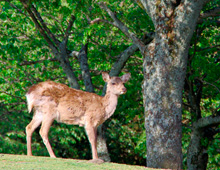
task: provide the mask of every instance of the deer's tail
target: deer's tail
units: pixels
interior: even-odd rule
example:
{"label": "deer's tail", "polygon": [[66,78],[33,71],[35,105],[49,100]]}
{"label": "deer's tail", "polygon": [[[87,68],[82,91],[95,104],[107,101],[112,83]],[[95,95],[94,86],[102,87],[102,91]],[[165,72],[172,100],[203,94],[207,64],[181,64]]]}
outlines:
{"label": "deer's tail", "polygon": [[29,114],[33,108],[34,104],[34,95],[32,93],[27,93],[26,95],[28,108]]}

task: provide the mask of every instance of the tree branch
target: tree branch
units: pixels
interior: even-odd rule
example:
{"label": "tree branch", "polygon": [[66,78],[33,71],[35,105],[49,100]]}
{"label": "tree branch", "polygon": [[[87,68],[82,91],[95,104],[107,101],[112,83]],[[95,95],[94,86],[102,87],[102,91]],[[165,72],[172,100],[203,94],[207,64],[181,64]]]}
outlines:
{"label": "tree branch", "polygon": [[9,3],[11,7],[15,8],[18,12],[26,16],[27,17],[29,16],[26,14],[20,9],[16,6],[9,1],[11,0],[4,0]]}
{"label": "tree branch", "polygon": [[53,58],[45,60],[29,61],[24,61],[20,63],[19,62],[19,66],[30,65],[38,63],[43,63],[43,62],[48,60],[51,61],[59,61],[57,59]]}
{"label": "tree branch", "polygon": [[215,85],[210,83],[203,80],[199,80],[206,84],[208,84],[212,86],[217,89],[217,90],[220,94],[220,89],[216,86]]}
{"label": "tree branch", "polygon": [[154,16],[150,9],[150,6],[154,6],[156,5],[151,3],[154,3],[152,1],[140,0],[135,0],[138,5],[143,9],[145,9],[146,13],[152,18],[153,22],[154,22],[155,17]]}
{"label": "tree branch", "polygon": [[213,17],[220,16],[220,7],[218,7],[213,9],[203,12],[205,13],[200,14],[199,20],[200,19],[205,19],[203,18]]}
{"label": "tree branch", "polygon": [[116,27],[118,26],[114,24],[114,23],[107,20],[101,19],[102,18],[97,18],[95,19],[91,21],[90,20],[90,24],[94,24],[97,23],[102,22],[115,26]]}
{"label": "tree branch", "polygon": [[44,37],[51,49],[58,52],[57,48],[55,47],[53,43],[45,32],[43,28],[42,27],[33,13],[28,6],[28,3],[27,5],[25,0],[20,0],[20,1],[23,5],[25,9],[28,13],[32,19],[35,24],[35,25],[40,32],[43,37]]}
{"label": "tree branch", "polygon": [[100,2],[98,3],[100,7],[100,8],[104,9],[109,15],[113,20],[115,22],[111,23],[118,28],[128,37],[136,44],[142,53],[144,53],[145,49],[145,44],[139,39],[138,39],[134,33],[130,31],[129,30],[127,26],[119,20],[114,12],[112,12],[110,8],[108,8],[105,2]]}
{"label": "tree branch", "polygon": [[74,17],[76,16],[71,15],[71,19],[70,20],[67,28],[64,36],[63,41],[66,47],[67,42],[69,37],[70,31],[76,18]]}
{"label": "tree branch", "polygon": [[[134,54],[134,52],[138,50],[138,46],[135,44],[132,45],[125,50],[120,54],[120,57],[118,61],[113,64],[115,65],[113,65],[109,74],[111,76],[118,76],[120,73],[125,64],[129,58],[130,56]],[[153,39],[154,37],[154,33],[150,33],[143,36],[142,40],[145,44],[149,44]]]}
{"label": "tree branch", "polygon": [[[204,19],[211,17],[215,17],[220,16],[220,7],[218,7],[213,9],[203,12],[205,13],[200,14],[199,18],[198,19],[197,23],[200,24],[207,21],[207,20]],[[215,21],[214,22],[218,25],[219,25],[219,21],[217,20]]]}
{"label": "tree branch", "polygon": [[31,17],[37,28],[40,32],[43,37],[44,37],[56,58],[58,59],[61,65],[61,66],[66,74],[68,80],[71,87],[74,88],[79,89],[80,87],[76,77],[73,71],[69,61],[68,56],[71,52],[66,47],[65,41],[67,41],[69,31],[72,25],[72,22],[74,22],[74,18],[72,16],[72,19],[66,32],[66,37],[63,42],[61,42],[57,39],[56,39],[54,35],[47,27],[45,23],[36,9],[32,4],[29,4],[30,2],[26,0],[20,0],[24,7]]}
{"label": "tree branch", "polygon": [[54,35],[46,25],[44,21],[39,13],[33,5],[31,5],[31,8],[33,12],[37,18],[38,20],[41,24],[44,30],[45,31],[46,31],[49,36],[58,47],[60,43],[59,39],[58,41]]}
{"label": "tree branch", "polygon": [[215,126],[219,124],[220,124],[220,116],[212,117],[214,116],[210,116],[208,117],[200,118],[199,120],[193,123],[193,126],[196,128],[203,128],[211,126]]}
{"label": "tree branch", "polygon": [[211,49],[213,48],[220,47],[220,43],[219,45],[211,46],[212,47],[201,48],[195,51],[198,52]]}

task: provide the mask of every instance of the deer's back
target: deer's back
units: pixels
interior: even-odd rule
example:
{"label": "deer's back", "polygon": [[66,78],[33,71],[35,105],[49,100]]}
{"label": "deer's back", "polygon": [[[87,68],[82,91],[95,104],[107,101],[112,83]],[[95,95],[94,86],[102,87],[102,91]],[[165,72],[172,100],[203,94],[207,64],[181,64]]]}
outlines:
{"label": "deer's back", "polygon": [[82,126],[85,125],[85,122],[89,122],[97,125],[103,122],[102,120],[103,118],[104,110],[102,102],[102,97],[96,94],[70,88],[64,84],[56,83],[52,81],[46,81],[33,86],[29,90],[27,94],[33,99],[33,107],[38,111],[44,114],[51,114],[57,121],[69,124],[78,124]]}

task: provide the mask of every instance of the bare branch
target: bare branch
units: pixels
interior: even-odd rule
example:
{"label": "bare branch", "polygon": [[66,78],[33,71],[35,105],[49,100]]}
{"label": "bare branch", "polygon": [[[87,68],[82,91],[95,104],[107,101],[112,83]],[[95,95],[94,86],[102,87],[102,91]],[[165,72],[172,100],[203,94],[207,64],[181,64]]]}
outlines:
{"label": "bare branch", "polygon": [[[125,65],[127,61],[130,57],[131,56],[138,50],[138,48],[136,44],[134,44],[132,45],[122,52],[119,56],[119,57],[118,61],[115,62],[110,71],[109,75],[112,76],[118,76]],[[153,39],[154,37],[154,33],[149,33],[151,34],[147,34],[143,36],[142,40],[145,44],[149,44]],[[103,89],[102,95],[104,95],[106,90],[106,83]]]}
{"label": "bare branch", "polygon": [[213,9],[203,12],[205,13],[200,14],[199,20],[200,19],[205,19],[203,18],[213,17],[220,16],[220,7],[218,7]]}
{"label": "bare branch", "polygon": [[[58,19],[60,18],[56,18],[58,17],[51,15],[53,14],[45,13],[44,16],[46,16],[52,19],[57,22],[57,26],[58,24],[57,29],[62,33],[59,35],[57,33],[57,36],[62,36],[63,36],[63,35],[65,31],[64,27],[62,26],[62,22]],[[47,23],[47,25],[53,25],[48,23]]]}
{"label": "bare branch", "polygon": [[202,82],[206,84],[208,84],[212,86],[217,89],[217,90],[220,94],[220,89],[216,86],[215,85],[210,83],[203,80],[199,80]]}
{"label": "bare branch", "polygon": [[210,126],[215,126],[219,124],[220,124],[220,116],[212,117],[214,116],[211,116],[207,117],[201,118],[196,122],[194,122],[193,126],[196,128],[204,128]]}
{"label": "bare branch", "polygon": [[220,43],[219,45],[217,45],[209,47],[198,49],[197,52],[198,52],[211,49],[213,48],[220,47]]}
{"label": "bare branch", "polygon": [[106,11],[113,20],[115,22],[111,23],[116,26],[118,28],[128,37],[136,44],[142,53],[144,53],[145,49],[145,44],[139,39],[138,39],[134,33],[130,31],[129,30],[127,26],[119,20],[114,12],[112,12],[110,8],[108,8],[105,2],[100,2],[98,3],[100,7]]}
{"label": "bare branch", "polygon": [[[65,41],[61,42],[57,39],[56,39],[54,35],[48,28],[38,12],[35,7],[26,0],[20,0],[22,3],[24,7],[31,17],[37,28],[40,32],[43,37],[44,37],[56,58],[60,61],[61,66],[66,74],[68,80],[71,87],[78,89],[80,88],[79,84],[75,75],[73,72],[72,68],[69,61],[68,56],[71,52],[71,51],[66,48]],[[66,37],[68,37],[67,34],[69,34],[69,29],[71,28],[67,28],[67,32]],[[71,26],[72,22],[68,25]],[[73,22],[73,21],[74,20],[70,21]]]}
{"label": "bare branch", "polygon": [[115,26],[116,27],[118,26],[114,24],[114,23],[107,20],[101,19],[102,18],[97,18],[95,19],[89,22],[91,23],[89,24],[93,24],[102,22]]}
{"label": "bare branch", "polygon": [[[220,16],[220,8],[218,7],[213,9],[212,9],[205,12],[201,14],[200,15],[197,21],[197,24],[202,24],[202,23],[207,21],[206,18]],[[212,21],[212,22],[217,24],[218,25],[219,25],[219,21],[217,19],[216,21]]]}
{"label": "bare branch", "polygon": [[[220,21],[216,19],[217,20],[209,20],[211,26],[212,25],[220,26]],[[198,19],[197,24],[201,24],[208,21],[206,20],[208,19]]]}
{"label": "bare branch", "polygon": [[[48,61],[46,60],[38,60],[36,61],[24,61],[21,63],[19,63],[19,66],[30,65],[39,63],[43,63],[44,61]],[[57,59],[53,58],[47,60],[51,61],[59,61]]]}

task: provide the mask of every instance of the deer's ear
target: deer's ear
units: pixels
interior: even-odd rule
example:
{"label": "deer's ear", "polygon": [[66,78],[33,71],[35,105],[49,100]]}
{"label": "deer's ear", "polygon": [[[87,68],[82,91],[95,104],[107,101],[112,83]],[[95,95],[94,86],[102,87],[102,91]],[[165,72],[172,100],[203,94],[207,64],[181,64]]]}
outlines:
{"label": "deer's ear", "polygon": [[108,82],[110,79],[110,77],[108,73],[106,72],[102,72],[102,77],[105,82]]}
{"label": "deer's ear", "polygon": [[120,77],[123,82],[124,83],[125,83],[130,79],[131,75],[131,73],[128,73]]}

